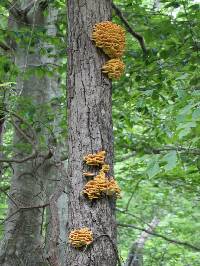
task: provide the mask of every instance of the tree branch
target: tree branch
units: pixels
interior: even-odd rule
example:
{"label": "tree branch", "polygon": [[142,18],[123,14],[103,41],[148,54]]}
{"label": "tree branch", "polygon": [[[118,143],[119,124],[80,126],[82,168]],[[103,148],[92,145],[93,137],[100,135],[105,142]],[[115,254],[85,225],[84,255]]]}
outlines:
{"label": "tree branch", "polygon": [[17,1],[16,1],[13,3],[8,2],[8,11],[12,14],[14,18],[18,18],[20,21],[24,21],[27,22],[27,15],[29,12],[37,3],[38,1],[38,5],[41,10],[45,10],[48,5],[49,0],[32,0],[27,6],[23,8],[23,9],[17,6]]}
{"label": "tree branch", "polygon": [[48,5],[48,0],[33,0],[22,10],[24,14],[30,13],[29,12],[34,6],[38,1],[39,3],[39,5],[42,10],[44,10]]}
{"label": "tree branch", "polygon": [[0,48],[4,50],[6,52],[13,50],[6,44],[2,42],[0,42]]}
{"label": "tree branch", "polygon": [[139,33],[135,32],[129,24],[127,20],[124,17],[120,9],[113,3],[112,2],[112,7],[115,11],[116,15],[119,17],[124,24],[127,30],[139,43],[143,51],[144,55],[146,55],[147,54],[147,50],[143,36],[142,37]]}
{"label": "tree branch", "polygon": [[160,154],[165,153],[169,151],[176,151],[182,153],[186,153],[194,155],[200,155],[200,149],[196,148],[184,147],[178,146],[178,147],[170,145],[166,145],[166,146],[160,148],[148,147],[143,149],[131,148],[130,146],[126,146],[126,148],[128,148],[132,150],[132,152],[122,157],[117,159],[117,162],[120,162],[128,159],[136,155],[138,151],[139,152],[143,152],[142,151],[146,154]]}
{"label": "tree branch", "polygon": [[17,159],[13,158],[9,159],[5,158],[0,158],[0,163],[23,163],[29,160],[41,157],[45,160],[50,159],[53,155],[52,150],[50,149],[47,154],[39,154],[39,153],[35,148],[32,153],[32,154],[29,155],[21,159]]}
{"label": "tree branch", "polygon": [[171,243],[181,245],[186,247],[187,248],[192,249],[196,251],[200,252],[200,247],[197,247],[189,243],[183,241],[172,239],[158,233],[150,231],[150,230],[138,227],[134,225],[130,224],[128,224],[118,223],[118,226],[129,228],[133,228],[137,230],[143,231],[149,234],[163,239]]}

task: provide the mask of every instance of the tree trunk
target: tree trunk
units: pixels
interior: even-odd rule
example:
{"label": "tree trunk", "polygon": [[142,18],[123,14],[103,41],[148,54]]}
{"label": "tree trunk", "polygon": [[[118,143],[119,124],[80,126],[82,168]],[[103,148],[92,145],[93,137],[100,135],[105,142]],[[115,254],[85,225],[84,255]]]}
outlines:
{"label": "tree trunk", "polygon": [[[151,236],[150,234],[144,231],[145,232],[142,232],[138,239],[133,243],[130,249],[127,260],[125,264],[125,266],[143,266],[143,251],[145,244]],[[160,220],[156,217],[154,217],[147,229],[148,231],[153,232],[157,225],[159,224]]]}
{"label": "tree trunk", "polygon": [[[43,229],[44,215],[43,208],[29,208],[29,207],[42,205],[48,201],[48,193],[47,189],[48,183],[53,182],[52,186],[56,186],[58,182],[52,181],[60,178],[59,174],[53,167],[49,167],[49,163],[45,163],[44,158],[36,157],[25,162],[14,165],[14,174],[11,184],[8,212],[7,218],[5,224],[5,236],[2,242],[0,256],[0,266],[41,266],[48,265],[46,260],[43,255]],[[51,57],[41,56],[39,50],[41,46],[48,48],[46,44],[36,41],[33,36],[37,27],[42,28],[46,27],[43,11],[39,4],[35,3],[27,14],[25,22],[12,17],[12,20],[16,22],[12,25],[13,29],[20,29],[21,25],[26,26],[32,33],[28,44],[24,48],[22,42],[17,45],[15,52],[15,62],[22,73],[32,69],[56,63],[55,58]],[[44,105],[49,104],[52,99],[60,96],[59,86],[59,78],[56,73],[51,77],[46,76],[40,77],[32,73],[26,80],[20,73],[17,82],[17,89],[21,99],[30,101],[34,104],[36,111]],[[36,119],[35,128],[41,130],[36,136],[38,144],[33,142],[32,149],[36,148],[44,153],[48,153],[48,149],[40,147],[40,137],[42,137],[46,147],[53,146],[50,133],[48,130],[49,124],[48,115],[48,108],[43,108]],[[27,145],[27,141],[19,131],[15,128],[14,141],[16,145],[20,144]],[[27,156],[27,152],[22,150],[16,146],[15,151],[18,160]],[[50,23],[55,23],[55,19],[53,22],[48,20],[47,23],[48,27],[47,30],[49,35],[55,35],[55,26]],[[22,4],[17,6],[19,10],[29,5],[32,1],[26,0]],[[16,111],[20,111],[23,105],[19,103]],[[55,115],[57,106],[54,104],[50,107],[55,110]],[[20,126],[19,120],[14,122]],[[55,16],[51,12],[48,16]],[[55,126],[55,121],[51,123]],[[55,116],[55,120],[59,119]],[[57,131],[57,128],[52,129]]]}
{"label": "tree trunk", "polygon": [[112,98],[111,81],[101,73],[101,67],[105,63],[106,57],[101,50],[97,49],[91,39],[92,27],[99,22],[111,19],[111,0],[92,0],[80,1],[68,0],[68,33],[69,35],[68,44],[68,125],[69,130],[68,139],[69,159],[68,176],[68,192],[69,196],[68,215],[68,235],[72,229],[87,227],[91,229],[94,235],[94,241],[91,245],[84,249],[74,249],[68,242],[66,266],[84,266],[89,265],[98,266],[115,266],[117,262],[116,237],[116,227],[114,210],[115,200],[110,198],[102,198],[92,202],[82,195],[83,188],[87,181],[82,172],[87,169],[83,162],[83,156],[103,150],[107,153],[106,160],[111,166],[110,174],[113,175],[113,140],[112,117]]}

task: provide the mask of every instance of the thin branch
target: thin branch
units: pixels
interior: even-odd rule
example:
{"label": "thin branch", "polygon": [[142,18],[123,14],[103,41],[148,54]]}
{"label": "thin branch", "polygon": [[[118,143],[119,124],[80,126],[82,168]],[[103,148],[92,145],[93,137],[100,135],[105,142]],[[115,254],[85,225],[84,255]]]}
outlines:
{"label": "thin branch", "polygon": [[124,17],[120,9],[113,3],[112,2],[112,7],[115,11],[116,15],[119,17],[124,24],[128,32],[136,39],[137,39],[143,51],[144,55],[146,55],[147,54],[147,50],[143,36],[133,30],[131,26],[130,26],[128,22]]}
{"label": "thin branch", "polygon": [[37,135],[34,129],[33,128],[27,121],[17,114],[12,112],[10,112],[6,110],[8,112],[14,117],[16,118],[23,123],[28,126],[29,129],[31,130],[33,137],[34,138],[36,143],[37,143]]}
{"label": "thin branch", "polygon": [[120,162],[126,160],[127,160],[132,157],[136,155],[138,151],[139,152],[143,152],[146,154],[160,154],[165,153],[169,151],[176,151],[182,153],[187,153],[193,155],[200,155],[200,149],[196,148],[184,147],[178,146],[178,147],[170,145],[165,146],[160,148],[149,147],[141,149],[133,148],[129,146],[126,146],[126,148],[128,148],[132,150],[133,152],[130,153],[120,158],[121,157],[117,158],[117,160],[115,161]]}
{"label": "thin branch", "polygon": [[137,182],[133,191],[130,198],[129,199],[125,208],[125,211],[128,211],[129,207],[130,204],[133,198],[135,193],[143,179],[144,178],[140,178]]}
{"label": "thin branch", "polygon": [[150,226],[150,224],[145,221],[145,220],[138,216],[127,211],[128,210],[117,208],[115,208],[116,211],[121,212],[121,213],[129,216],[132,217],[137,220],[143,223],[148,226]]}
{"label": "thin branch", "polygon": [[22,130],[20,128],[14,121],[13,118],[11,122],[14,127],[18,132],[19,134],[20,132],[21,136],[23,136],[26,141],[27,139],[27,142],[33,146],[35,145],[35,144],[27,134]]}
{"label": "thin branch", "polygon": [[0,163],[23,163],[29,160],[34,159],[38,156],[38,153],[34,150],[31,155],[25,157],[21,159],[16,159],[14,158],[10,159],[4,158],[0,158]]}
{"label": "thin branch", "polygon": [[200,247],[197,247],[189,243],[182,241],[174,239],[169,238],[165,236],[155,232],[152,232],[149,230],[142,228],[136,226],[131,224],[126,224],[118,223],[118,226],[129,228],[133,228],[140,231],[143,231],[154,236],[161,238],[171,243],[181,245],[194,250],[200,252]]}
{"label": "thin branch", "polygon": [[4,190],[0,188],[0,191],[6,195],[10,200],[11,201],[12,201],[15,206],[18,207],[18,205],[15,201],[12,196],[11,196]]}
{"label": "thin branch", "polygon": [[20,207],[9,216],[0,223],[0,225],[4,224],[5,222],[9,220],[15,215],[19,212],[25,210],[36,209],[40,208],[44,208],[50,205],[48,204],[50,203],[46,203],[42,205],[30,206],[22,206]]}
{"label": "thin branch", "polygon": [[13,50],[12,49],[4,43],[2,42],[0,42],[0,48],[4,50],[6,52]]}
{"label": "thin branch", "polygon": [[[43,154],[38,152],[38,151],[34,149],[31,155],[28,156],[21,159],[17,159],[13,158],[9,159],[5,158],[0,158],[0,163],[23,163],[29,160],[31,160],[37,158],[43,158],[43,163],[46,160],[51,159],[53,155],[53,152],[50,148],[48,152],[49,153]],[[42,164],[38,165],[41,166],[41,165]]]}
{"label": "thin branch", "polygon": [[17,0],[12,3],[9,1],[8,0],[7,7],[8,5],[8,10],[13,16],[20,17],[21,13],[21,10],[19,10],[17,4]]}
{"label": "thin branch", "polygon": [[34,6],[38,1],[39,3],[39,5],[42,10],[44,10],[48,5],[48,0],[33,0],[22,10],[24,13],[25,14],[29,13],[29,12]]}
{"label": "thin branch", "polygon": [[29,3],[28,4],[25,8],[23,8],[22,12],[25,14],[29,13],[29,12],[34,6],[38,1],[39,0],[33,0]]}
{"label": "thin branch", "polygon": [[169,145],[159,148],[155,148],[151,147],[146,149],[145,151],[146,153],[150,153],[159,154],[166,151],[175,151],[179,152],[192,154],[195,155],[200,155],[200,149],[196,148],[185,147],[177,146],[179,147]]}

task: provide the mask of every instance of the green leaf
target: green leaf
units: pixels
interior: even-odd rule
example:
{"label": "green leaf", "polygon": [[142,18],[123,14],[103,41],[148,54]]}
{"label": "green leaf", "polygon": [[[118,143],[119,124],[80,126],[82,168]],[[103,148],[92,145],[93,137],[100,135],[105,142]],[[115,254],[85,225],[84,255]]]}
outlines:
{"label": "green leaf", "polygon": [[163,162],[164,160],[167,164],[164,167],[164,168],[166,171],[171,170],[176,166],[177,162],[177,155],[176,151],[172,150],[174,151],[171,151],[168,153],[163,157]]}
{"label": "green leaf", "polygon": [[200,108],[197,108],[192,114],[192,120],[197,121],[199,121],[200,119]]}
{"label": "green leaf", "polygon": [[149,177],[150,178],[154,177],[156,175],[160,172],[160,167],[158,162],[157,159],[153,159],[150,163],[148,167],[147,168],[146,172]]}

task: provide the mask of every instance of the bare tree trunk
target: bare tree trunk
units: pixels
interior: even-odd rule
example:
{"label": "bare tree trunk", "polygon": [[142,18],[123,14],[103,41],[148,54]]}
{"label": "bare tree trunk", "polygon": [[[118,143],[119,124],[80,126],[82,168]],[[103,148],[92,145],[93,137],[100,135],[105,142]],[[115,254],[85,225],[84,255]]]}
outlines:
{"label": "bare tree trunk", "polygon": [[[3,138],[4,124],[5,120],[4,107],[4,100],[0,98],[0,148],[3,142]],[[3,171],[2,168],[3,164],[1,162],[0,165],[0,179],[2,176]],[[2,157],[2,153],[0,150],[0,158]]]}
{"label": "bare tree trunk", "polygon": [[83,188],[87,181],[82,172],[86,169],[83,163],[83,156],[102,150],[107,152],[106,161],[111,165],[111,174],[113,174],[113,140],[112,117],[112,99],[111,82],[101,72],[101,68],[106,59],[104,54],[96,48],[91,40],[92,27],[99,22],[111,19],[111,0],[92,0],[80,1],[68,0],[68,30],[69,36],[68,43],[69,47],[68,66],[68,123],[69,133],[68,138],[69,160],[68,175],[69,173],[68,186],[69,200],[68,233],[74,229],[82,227],[87,227],[91,229],[94,235],[95,240],[92,244],[83,250],[75,249],[68,244],[67,251],[67,259],[66,266],[72,266],[79,265],[84,266],[88,265],[99,266],[113,266],[117,263],[116,236],[116,227],[114,209],[115,200],[108,198],[101,198],[92,203],[82,195]]}
{"label": "bare tree trunk", "polygon": [[[63,192],[58,199],[56,204],[58,209],[59,231],[59,237],[57,245],[58,247],[58,253],[60,265],[64,266],[65,260],[65,249],[67,230],[66,225],[67,227],[67,220],[68,214],[67,207],[67,194]],[[50,162],[49,169],[49,174],[47,186],[47,198],[49,202],[51,196],[54,192],[58,184],[62,178],[62,173],[59,168],[55,167],[54,163]],[[52,231],[53,227],[52,222],[52,214],[49,207],[47,207],[46,212],[46,236],[45,242],[46,256],[49,257],[50,253],[52,239]],[[48,36],[56,36],[57,29],[56,27],[56,23],[58,15],[58,11],[54,8],[49,8],[49,14],[46,22],[47,26],[47,32]],[[61,142],[56,144],[56,149],[54,150],[55,156],[58,162],[62,156],[64,152],[66,158],[66,142],[64,138],[60,141]],[[45,58],[43,59],[48,62],[45,63],[50,63],[54,64],[55,63],[59,64],[59,60],[57,60],[57,52],[54,46],[47,44],[47,49],[51,49],[51,58]],[[58,131],[60,127],[61,119],[58,113],[59,111],[59,107],[56,103],[53,108],[55,113],[54,112],[55,118],[52,124],[55,130]],[[57,91],[57,96],[61,96],[61,89],[59,91],[58,82],[55,87]],[[66,172],[67,166],[67,160],[65,160],[62,165]],[[59,135],[61,140],[60,133]],[[65,191],[65,188],[62,189]]]}
{"label": "bare tree trunk", "polygon": [[[41,158],[36,156],[36,157],[22,163],[14,165],[14,174],[11,184],[8,213],[5,225],[5,236],[1,244],[0,261],[0,265],[5,266],[41,266],[48,265],[43,255],[43,236],[44,208],[30,208],[34,206],[40,206],[48,201],[48,193],[47,186],[48,182],[52,182],[52,186],[56,186],[58,181],[56,181],[59,177],[59,173],[45,161],[45,158]],[[15,51],[15,62],[22,74],[26,71],[38,67],[55,63],[55,59],[40,55],[39,49],[42,44],[37,40],[33,40],[34,32],[38,27],[45,28],[45,19],[43,15],[43,9],[36,1],[30,8],[23,21],[18,18],[11,19],[16,22],[12,26],[18,28],[26,26],[30,33],[30,40],[26,47],[23,47],[23,43],[18,44]],[[28,79],[24,79],[23,75],[19,75],[17,82],[17,90],[22,100],[31,100],[37,110],[44,104],[48,103],[54,98],[60,96],[58,85],[59,76],[56,73],[52,78],[46,76],[39,78],[36,74],[31,74]],[[53,148],[53,141],[47,128],[49,127],[48,116],[48,111],[43,110],[38,116],[38,120],[36,126],[40,131],[34,140],[29,143],[28,139],[21,133],[19,129],[20,125],[19,121],[15,121],[16,125],[14,141],[15,145],[30,145],[32,150],[37,149],[41,151],[39,138],[42,136],[46,147]],[[26,157],[27,153],[16,146],[15,151],[18,159]],[[24,9],[31,4],[32,1],[27,0],[17,6],[18,10]],[[49,24],[50,21],[46,21],[49,26],[48,31],[50,35],[55,35],[55,26]],[[48,149],[44,148],[42,153],[49,153]],[[19,103],[18,108],[19,112],[23,105]],[[53,104],[52,108],[56,112],[57,107]],[[51,123],[55,126],[55,121]],[[28,135],[31,132],[27,130]],[[56,15],[51,13],[51,16]],[[59,118],[55,117],[55,120]]]}
{"label": "bare tree trunk", "polygon": [[[125,266],[142,266],[143,264],[143,253],[144,245],[151,235],[150,234],[146,232],[142,232],[138,239],[133,243],[130,249],[127,260]],[[153,232],[156,227],[160,221],[159,220],[156,216],[151,222],[148,227],[147,230],[151,232]]]}

